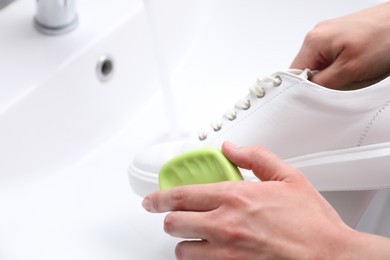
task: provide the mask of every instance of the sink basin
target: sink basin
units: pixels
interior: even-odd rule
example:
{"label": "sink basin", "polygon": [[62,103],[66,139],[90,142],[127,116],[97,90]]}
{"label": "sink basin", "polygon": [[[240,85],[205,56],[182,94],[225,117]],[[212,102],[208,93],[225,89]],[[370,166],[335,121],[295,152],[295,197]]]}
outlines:
{"label": "sink basin", "polygon": [[159,87],[147,19],[143,10],[142,1],[95,1],[92,6],[88,1],[79,1],[78,10],[81,25],[74,31],[60,36],[47,36],[36,31],[33,26],[32,19],[35,8],[33,0],[18,0],[0,12],[0,27],[2,32],[0,74],[0,136],[1,180],[40,175],[62,169],[78,161],[81,157],[97,147],[137,116]]}

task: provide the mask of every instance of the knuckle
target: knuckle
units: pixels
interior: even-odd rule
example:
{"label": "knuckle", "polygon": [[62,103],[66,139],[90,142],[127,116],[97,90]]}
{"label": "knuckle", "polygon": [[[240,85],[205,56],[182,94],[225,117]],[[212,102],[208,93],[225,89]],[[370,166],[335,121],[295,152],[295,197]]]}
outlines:
{"label": "knuckle", "polygon": [[228,243],[230,243],[234,244],[238,242],[243,240],[245,237],[240,228],[235,225],[236,226],[231,225],[231,226],[225,228],[224,232],[225,236],[226,239]]}
{"label": "knuckle", "polygon": [[221,259],[228,260],[243,259],[239,254],[236,248],[234,247],[228,246],[230,247],[225,247],[219,252],[220,258]]}
{"label": "knuckle", "polygon": [[178,188],[172,193],[171,198],[171,205],[172,209],[177,209],[182,208],[186,199],[186,194],[182,189]]}
{"label": "knuckle", "polygon": [[299,170],[295,170],[294,173],[294,178],[298,180],[299,181],[305,181],[307,179],[305,175],[300,171]]}
{"label": "knuckle", "polygon": [[318,42],[320,42],[323,37],[323,36],[320,29],[317,27],[315,27],[306,34],[304,41],[306,46],[313,46]]}
{"label": "knuckle", "polygon": [[222,234],[224,234],[225,239],[227,243],[232,244],[233,244],[240,240],[241,236],[241,233],[237,230],[237,226],[236,228],[230,227],[225,227],[222,232]]}
{"label": "knuckle", "polygon": [[222,224],[217,228],[218,232],[219,235],[220,233],[221,239],[226,243],[224,244],[228,244],[232,246],[242,243],[248,240],[247,232],[244,230],[246,229],[244,225],[243,224],[242,220],[232,219],[225,221],[223,225]]}
{"label": "knuckle", "polygon": [[153,203],[153,207],[157,212],[161,212],[162,210],[162,208],[160,200],[156,199],[152,201]]}
{"label": "knuckle", "polygon": [[268,151],[265,147],[261,146],[256,145],[258,146],[253,146],[253,152],[256,153],[264,153]]}
{"label": "knuckle", "polygon": [[248,188],[245,182],[233,182],[230,184],[234,187],[231,187],[226,194],[224,200],[227,206],[235,208],[236,207],[243,207],[247,202],[248,198],[247,194]]}
{"label": "knuckle", "polygon": [[271,151],[270,151],[264,147],[259,146],[255,146],[253,152],[255,158],[260,157],[260,158],[264,157],[266,158],[270,156],[272,156],[272,155]]}
{"label": "knuckle", "polygon": [[332,22],[332,20],[325,20],[318,22],[314,27],[314,29],[320,29],[328,27]]}
{"label": "knuckle", "polygon": [[327,20],[320,22],[314,26],[314,28],[309,31],[306,35],[304,41],[307,45],[311,46],[315,46],[317,43],[325,41],[331,38],[330,34],[332,30],[330,29],[332,22],[331,20]]}

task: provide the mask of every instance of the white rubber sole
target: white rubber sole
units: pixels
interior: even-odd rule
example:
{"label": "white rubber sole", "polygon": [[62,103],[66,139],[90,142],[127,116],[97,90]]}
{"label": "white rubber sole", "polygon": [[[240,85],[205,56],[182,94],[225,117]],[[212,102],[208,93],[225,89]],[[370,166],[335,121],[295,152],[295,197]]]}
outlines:
{"label": "white rubber sole", "polygon": [[386,188],[390,188],[390,142],[383,143],[325,152],[317,153],[285,160],[285,162],[302,171],[305,175],[319,191],[359,190],[369,190]]}
{"label": "white rubber sole", "polygon": [[[303,172],[305,175],[319,191],[336,191],[359,190],[373,190],[385,188],[390,188],[390,142],[384,143],[357,147],[332,151],[322,152],[293,158],[285,159],[284,161]],[[158,177],[157,173],[146,172],[130,164],[128,172],[131,186],[135,193],[141,196],[145,196],[151,192],[158,190]],[[250,181],[257,180],[255,176],[247,170],[242,172],[244,179]]]}

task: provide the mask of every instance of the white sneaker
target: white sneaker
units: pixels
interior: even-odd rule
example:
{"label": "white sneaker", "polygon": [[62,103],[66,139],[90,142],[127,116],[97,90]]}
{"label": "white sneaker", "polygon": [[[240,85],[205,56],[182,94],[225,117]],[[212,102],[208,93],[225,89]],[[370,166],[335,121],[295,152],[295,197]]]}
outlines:
{"label": "white sneaker", "polygon": [[[172,157],[188,150],[201,147],[221,147],[222,143],[227,140],[239,146],[261,145],[272,151],[288,163],[301,170],[320,191],[345,190],[364,190],[390,187],[390,77],[368,87],[347,91],[331,90],[308,81],[310,70],[290,70],[286,72],[278,72],[269,77],[258,79],[250,89],[250,94],[235,104],[234,108],[227,112],[221,120],[212,123],[209,129],[192,136],[184,141],[161,143],[148,148],[136,156],[129,168],[129,176],[133,191],[142,196],[158,189],[157,179],[159,170],[163,163]],[[247,172],[244,176],[247,181],[255,177]]]}

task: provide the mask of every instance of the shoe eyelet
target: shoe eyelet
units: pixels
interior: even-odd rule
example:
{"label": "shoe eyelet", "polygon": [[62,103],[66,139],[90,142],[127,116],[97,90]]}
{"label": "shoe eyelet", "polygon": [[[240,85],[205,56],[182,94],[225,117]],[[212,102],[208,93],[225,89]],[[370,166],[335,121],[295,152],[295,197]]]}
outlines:
{"label": "shoe eyelet", "polygon": [[259,99],[264,97],[266,93],[264,90],[261,94],[262,95],[256,95],[257,99],[258,97]]}
{"label": "shoe eyelet", "polygon": [[220,127],[213,128],[214,132],[217,132],[221,130],[222,126],[218,126]]}
{"label": "shoe eyelet", "polygon": [[207,136],[203,137],[199,137],[199,140],[202,141],[206,140]]}
{"label": "shoe eyelet", "polygon": [[203,141],[207,139],[207,133],[201,133],[203,134],[199,134],[198,137],[200,141]]}
{"label": "shoe eyelet", "polygon": [[237,113],[233,113],[235,114],[231,114],[233,115],[229,118],[227,118],[231,121],[235,120],[237,117]]}
{"label": "shoe eyelet", "polygon": [[280,76],[275,76],[275,78],[277,82],[274,82],[273,86],[276,87],[280,86],[282,84],[282,80]]}
{"label": "shoe eyelet", "polygon": [[251,104],[250,100],[246,100],[246,106],[242,109],[244,110],[248,110],[251,106]]}

